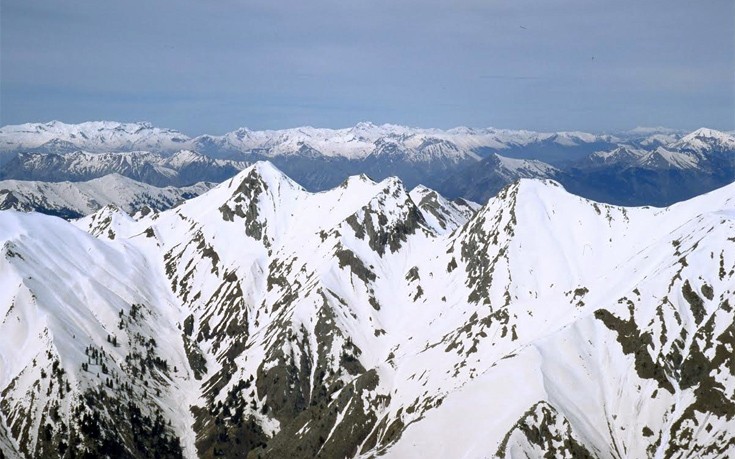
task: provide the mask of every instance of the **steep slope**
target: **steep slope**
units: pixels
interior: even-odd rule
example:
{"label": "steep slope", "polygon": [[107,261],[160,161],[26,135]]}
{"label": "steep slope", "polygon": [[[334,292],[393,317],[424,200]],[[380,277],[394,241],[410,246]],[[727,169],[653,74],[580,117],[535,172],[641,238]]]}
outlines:
{"label": "steep slope", "polygon": [[[735,187],[731,186],[668,208],[621,208],[572,196],[554,181],[523,180],[506,188],[479,209],[470,203],[454,203],[423,187],[409,191],[394,177],[378,183],[359,175],[328,191],[311,194],[267,163],[258,163],[204,194],[168,211],[134,219],[109,206],[75,224],[89,235],[56,218],[5,212],[0,215],[3,290],[0,349],[3,398],[0,447],[36,457],[57,450],[62,441],[99,453],[105,447],[104,438],[117,438],[130,454],[154,444],[167,454],[206,457],[457,457],[499,456],[504,457],[720,457],[735,453],[735,376],[732,289],[735,272]],[[102,357],[115,376],[109,391],[100,377],[109,404],[122,399],[120,415],[92,403],[88,416],[102,420],[104,436],[90,436],[72,416],[96,378],[91,368]],[[49,373],[63,364],[64,396],[34,384],[41,369]],[[125,359],[151,352],[147,371]],[[80,353],[91,343],[102,350],[90,357]],[[59,399],[59,422],[46,420]],[[139,425],[135,415],[148,413],[149,424]],[[60,285],[75,285],[68,295]]]}
{"label": "steep slope", "polygon": [[409,192],[411,198],[421,212],[425,222],[430,228],[438,234],[447,234],[459,228],[477,212],[481,206],[476,203],[459,198],[453,201],[449,201],[435,191],[420,185]]}
{"label": "steep slope", "polygon": [[181,440],[191,428],[188,407],[179,405],[174,391],[186,383],[186,361],[175,325],[176,303],[156,267],[129,243],[114,246],[81,231],[59,218],[3,210],[0,225],[3,252],[0,259],[2,319],[0,326],[0,373],[2,430],[9,434],[1,442],[14,450],[9,456],[48,457],[113,454],[119,457],[138,457],[146,455],[173,457],[181,450]]}
{"label": "steep slope", "polygon": [[[128,220],[129,234],[151,233],[159,241],[172,289],[191,313],[183,323],[185,346],[197,379],[201,378],[204,404],[191,397],[197,419],[199,453],[240,456],[243,452],[221,438],[237,438],[243,441],[241,448],[249,449],[265,443],[283,424],[292,425],[293,417],[306,409],[311,413],[322,412],[330,401],[328,395],[365,371],[355,354],[360,354],[358,343],[349,344],[346,354],[339,349],[356,339],[333,322],[338,318],[345,320],[347,304],[355,294],[349,285],[374,276],[356,253],[368,251],[380,254],[397,251],[411,234],[431,231],[423,226],[421,214],[399,182],[393,179],[377,184],[364,177],[354,177],[332,192],[309,194],[270,166],[261,164],[205,195],[157,217],[150,233],[140,229],[150,222]],[[79,223],[96,234],[121,240],[125,234],[125,220],[104,217]],[[380,306],[367,286],[356,294],[370,303],[367,310],[349,315],[353,328],[358,329]],[[325,434],[324,427],[312,434],[312,443]],[[234,397],[252,385],[249,397]],[[240,413],[231,420],[222,413]],[[354,234],[345,241],[339,233]],[[294,392],[294,377],[301,381]],[[376,323],[373,337],[381,332]],[[294,445],[283,446],[292,452]],[[354,440],[345,447],[353,448]]]}
{"label": "steep slope", "polygon": [[[540,456],[665,457],[719,457],[733,451],[732,420],[733,371],[719,371],[720,362],[729,362],[732,318],[730,304],[733,260],[728,239],[733,234],[732,191],[665,210],[616,208],[577,199],[547,186],[525,183],[502,194],[503,205],[493,199],[454,241],[455,253],[462,250],[450,267],[466,276],[470,297],[458,300],[478,304],[469,320],[437,342],[439,350],[416,366],[434,372],[442,352],[464,354],[466,360],[453,369],[452,382],[469,372],[469,379],[455,392],[450,390],[440,407],[427,413],[423,420],[408,427],[401,440],[389,452],[398,457],[423,451],[436,456],[480,455]],[[665,229],[651,234],[653,226]]]}
{"label": "steep slope", "polygon": [[181,202],[206,192],[213,185],[206,183],[199,183],[192,186],[177,188],[173,187],[159,188],[138,182],[117,174],[111,174],[101,178],[83,182],[44,182],[9,180],[0,181],[0,210],[12,209],[22,211],[34,211],[66,218],[78,218],[92,213],[107,205],[115,205],[131,215],[145,208],[158,211],[170,208]]}

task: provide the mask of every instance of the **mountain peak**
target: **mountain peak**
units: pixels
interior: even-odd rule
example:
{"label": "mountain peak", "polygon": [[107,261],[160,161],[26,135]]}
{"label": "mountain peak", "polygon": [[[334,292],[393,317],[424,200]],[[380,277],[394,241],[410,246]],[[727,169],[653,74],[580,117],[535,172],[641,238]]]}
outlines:
{"label": "mountain peak", "polygon": [[[303,191],[303,188],[291,179],[269,161],[259,161],[241,171],[231,179],[215,188],[215,190],[219,189],[230,190],[234,187],[234,191],[228,192],[232,194],[227,200],[234,200],[235,203],[242,201],[244,198],[253,201],[261,195],[266,193],[272,197],[273,201],[272,206],[276,202],[282,199],[288,199],[281,194],[287,190],[296,191]],[[207,199],[206,193],[201,199]]]}
{"label": "mountain peak", "polygon": [[350,176],[343,181],[339,186],[340,188],[344,188],[348,189],[356,184],[365,184],[374,185],[377,183],[367,175],[363,173],[362,174]]}
{"label": "mountain peak", "polygon": [[273,184],[281,182],[287,182],[300,188],[302,188],[294,182],[284,173],[270,161],[258,161],[248,168],[239,173],[238,176],[256,174],[260,176],[265,181],[270,184]]}
{"label": "mountain peak", "polygon": [[704,153],[714,151],[735,150],[735,137],[727,133],[709,128],[700,128],[683,137],[678,141],[669,146],[673,149],[693,151],[699,153]]}
{"label": "mountain peak", "polygon": [[685,139],[700,138],[717,138],[728,137],[724,132],[709,128],[702,127],[698,129],[683,137]]}
{"label": "mountain peak", "polygon": [[[723,458],[732,452],[735,417],[732,335],[735,331],[732,287],[735,276],[735,185],[666,209],[614,207],[573,196],[552,180],[521,179],[505,188],[477,213],[456,207],[430,188],[417,187],[407,194],[400,180],[388,179],[376,183],[354,176],[346,186],[314,194],[290,187],[277,168],[264,161],[248,167],[235,178],[174,209],[133,220],[110,206],[77,223],[35,214],[7,212],[0,215],[0,353],[3,408],[0,412],[0,452],[10,457],[44,457],[64,450],[96,457],[112,450],[135,456],[211,456],[225,454],[282,457],[423,456],[473,457],[491,454],[539,457],[584,455],[645,457],[666,452],[688,458],[704,451]],[[99,237],[94,238],[71,225],[81,226]]]}

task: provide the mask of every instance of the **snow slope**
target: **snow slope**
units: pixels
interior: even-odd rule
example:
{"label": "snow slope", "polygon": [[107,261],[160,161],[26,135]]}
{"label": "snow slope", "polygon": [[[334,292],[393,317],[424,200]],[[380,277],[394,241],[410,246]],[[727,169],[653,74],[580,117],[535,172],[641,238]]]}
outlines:
{"label": "snow slope", "polygon": [[85,182],[44,182],[9,180],[0,181],[0,210],[13,209],[23,211],[37,211],[53,215],[78,217],[93,213],[107,205],[115,205],[131,215],[145,207],[151,210],[165,210],[185,200],[206,192],[213,185],[206,183],[199,183],[192,186],[177,188],[173,187],[159,188],[132,180],[118,174],[111,174],[106,176]]}
{"label": "snow slope", "polygon": [[[171,210],[134,219],[110,206],[73,224],[36,214],[0,213],[0,283],[0,376],[0,446],[30,457],[57,451],[66,443],[99,456],[107,445],[88,431],[85,422],[94,420],[119,443],[114,446],[133,456],[155,450],[159,455],[297,457],[722,457],[735,454],[735,365],[732,349],[735,332],[732,302],[735,271],[735,185],[667,208],[624,208],[589,201],[570,194],[554,181],[523,180],[507,187],[483,206],[452,202],[423,186],[409,192],[395,177],[377,183],[364,176],[353,176],[336,189],[310,194],[268,163],[257,163],[208,192]],[[95,370],[105,362],[113,387]],[[100,408],[102,397],[112,409]]]}

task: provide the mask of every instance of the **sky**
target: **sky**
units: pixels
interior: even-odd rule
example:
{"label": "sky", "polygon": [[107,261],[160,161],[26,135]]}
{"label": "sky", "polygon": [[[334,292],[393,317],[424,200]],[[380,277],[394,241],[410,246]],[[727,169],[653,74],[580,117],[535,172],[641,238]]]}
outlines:
{"label": "sky", "polygon": [[1,0],[0,5],[0,125],[57,120],[72,123],[94,120],[147,121],[192,135],[224,133],[238,128],[273,129],[303,126],[342,128],[364,121],[442,128],[458,126],[608,132],[649,125],[691,130],[703,126],[724,130],[735,130],[735,0],[615,0],[500,1],[496,0],[317,0],[311,1],[169,0]]}

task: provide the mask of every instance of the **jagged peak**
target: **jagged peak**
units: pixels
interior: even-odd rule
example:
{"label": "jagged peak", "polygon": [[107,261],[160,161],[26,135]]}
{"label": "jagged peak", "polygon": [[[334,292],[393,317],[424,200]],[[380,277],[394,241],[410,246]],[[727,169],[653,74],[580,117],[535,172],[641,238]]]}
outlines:
{"label": "jagged peak", "polygon": [[426,195],[432,193],[432,192],[436,193],[436,191],[424,185],[420,184],[416,186],[411,190],[410,190],[409,194],[414,195]]}
{"label": "jagged peak", "polygon": [[494,153],[491,157],[492,162],[498,171],[512,179],[519,178],[530,178],[554,176],[560,172],[556,167],[542,161],[533,159],[529,159],[511,158]]}
{"label": "jagged peak", "polygon": [[398,197],[403,195],[408,196],[408,191],[405,187],[403,181],[399,178],[395,176],[391,176],[386,178],[376,184],[383,190],[377,195],[391,195],[394,197]]}
{"label": "jagged peak", "polygon": [[135,223],[135,219],[116,205],[112,204],[108,204],[91,214],[81,218],[73,222],[75,226],[97,237],[105,237],[109,239],[114,239],[119,235],[125,237],[129,236],[129,228]]}
{"label": "jagged peak", "polygon": [[354,185],[359,183],[364,184],[368,184],[373,185],[377,183],[367,175],[363,173],[362,174],[350,176],[343,181],[337,188],[349,188]]}
{"label": "jagged peak", "polygon": [[234,176],[215,188],[226,187],[224,188],[241,187],[244,182],[250,182],[256,180],[268,187],[272,185],[279,189],[279,184],[285,183],[294,188],[304,189],[295,182],[278,168],[269,161],[258,161],[243,169]]}
{"label": "jagged peak", "polygon": [[446,234],[464,225],[476,212],[480,206],[476,204],[460,199],[452,201],[446,198],[436,191],[422,185],[418,185],[408,193],[410,197],[422,213],[427,226],[431,228],[436,234]]}
{"label": "jagged peak", "polygon": [[279,187],[282,184],[288,184],[289,187],[303,190],[303,188],[295,182],[277,167],[269,161],[258,161],[238,174],[235,178],[240,178],[258,176],[267,185],[275,185]]}
{"label": "jagged peak", "polygon": [[[612,152],[627,152],[634,153],[642,151],[642,149],[634,147],[634,146],[627,144],[618,145],[618,146],[612,150],[609,151]],[[593,154],[595,154],[602,153],[606,153],[604,152],[597,152]]]}
{"label": "jagged peak", "polygon": [[[259,161],[244,169],[232,178],[214,188],[208,192],[187,202],[182,207],[187,214],[196,214],[216,209],[225,221],[234,221],[236,216],[248,220],[248,226],[256,223],[251,220],[260,218],[260,211],[267,208],[269,214],[274,213],[286,203],[291,204],[301,195],[308,194],[305,190],[271,163],[267,161]],[[257,203],[257,207],[252,206]]]}
{"label": "jagged peak", "polygon": [[[650,352],[655,360],[659,347],[658,323],[670,328],[661,334],[661,348],[692,328],[687,314],[679,321],[676,310],[686,311],[679,284],[691,281],[691,290],[709,316],[726,308],[716,298],[731,285],[732,274],[717,281],[718,262],[729,270],[734,258],[726,241],[732,225],[716,225],[732,207],[708,205],[720,212],[702,226],[702,236],[711,225],[718,238],[704,240],[677,221],[645,219],[627,233],[621,208],[595,208],[595,204],[569,194],[553,180],[521,180],[505,188],[475,234],[465,235],[445,254],[446,244],[454,237],[426,238],[411,202],[386,199],[388,212],[363,205],[404,184],[396,180],[273,201],[281,206],[267,221],[288,237],[273,240],[273,254],[242,237],[242,220],[234,225],[196,212],[213,210],[205,205],[184,215],[172,212],[151,227],[161,251],[141,236],[111,243],[73,234],[69,245],[53,225],[35,224],[25,242],[63,250],[38,251],[49,268],[21,273],[39,295],[39,307],[62,300],[61,308],[39,315],[35,306],[27,316],[59,321],[53,338],[79,349],[76,373],[99,387],[95,372],[79,371],[78,364],[87,360],[81,349],[89,343],[104,345],[116,363],[132,353],[135,336],[155,338],[174,371],[158,380],[124,379],[148,400],[160,401],[173,430],[190,448],[186,455],[210,454],[196,451],[195,438],[217,442],[206,426],[219,423],[237,440],[263,426],[278,426],[261,437],[269,446],[290,442],[299,428],[310,456],[335,450],[319,449],[347,430],[364,429],[343,453],[331,455],[344,457],[369,442],[364,438],[382,426],[395,426],[397,446],[387,453],[399,456],[416,452],[416,445],[428,437],[434,443],[420,453],[450,448],[448,456],[471,455],[496,450],[506,431],[544,430],[542,441],[557,445],[566,423],[555,423],[555,408],[570,418],[582,416],[588,406],[599,407],[600,421],[587,434],[620,438],[631,432],[628,422],[643,413],[656,434],[668,432],[672,421],[653,424],[672,411],[687,393],[650,395],[657,386],[650,378],[635,378],[637,354],[626,347]],[[339,213],[358,207],[354,235],[347,233],[349,222],[323,236],[317,232]],[[17,350],[11,340],[26,321],[6,320],[1,336],[8,356],[31,354]],[[703,345],[702,355],[728,355],[729,332],[712,337],[723,345],[716,352],[705,340],[693,338]],[[150,331],[130,321],[132,304],[146,304],[152,313],[141,321]],[[29,388],[29,393],[45,394],[49,378],[34,377],[16,387]],[[468,441],[448,442],[431,433],[450,426],[454,435],[466,429]],[[323,425],[300,422],[307,414],[344,413]],[[518,396],[511,375],[529,374],[518,404],[502,402]],[[609,321],[597,322],[596,308],[609,308],[619,319],[614,331]],[[189,375],[198,359],[209,367],[209,375],[198,383]],[[260,185],[274,171],[267,164],[248,168]],[[638,433],[625,446],[630,453],[645,456],[645,449],[633,443],[648,435]],[[716,436],[733,431],[706,411]],[[706,363],[705,374],[728,377],[719,362]],[[711,321],[718,332],[732,324],[731,312]],[[617,390],[621,381],[645,386],[630,396]],[[27,418],[27,430],[44,424],[46,410]],[[231,414],[259,417],[242,431]],[[688,203],[680,220],[701,211],[703,202]],[[271,422],[279,401],[294,412]],[[501,424],[495,426],[488,406],[504,408]],[[99,429],[112,438],[130,438],[126,430]],[[11,391],[7,402],[22,407],[24,393]],[[105,344],[105,334],[119,333],[121,347]],[[570,389],[563,381],[588,379],[595,383]],[[581,408],[563,402],[581,393],[585,402]],[[639,211],[631,220],[660,215],[660,210]],[[362,450],[362,455],[393,448],[390,444]],[[305,407],[307,392],[315,391],[317,404]],[[653,312],[667,294],[672,307]],[[63,282],[49,283],[58,273],[72,272]],[[0,230],[13,226],[13,218],[0,218]],[[617,447],[589,449],[613,456]],[[226,199],[233,194],[225,185],[216,197]],[[724,248],[723,255],[711,251],[710,240]],[[89,309],[88,319],[77,321],[78,310]],[[355,399],[364,402],[355,413],[348,408]],[[603,409],[612,399],[617,403],[614,414]],[[117,401],[120,393],[108,391],[110,406]],[[632,236],[656,240],[648,247]],[[132,367],[121,366],[114,369],[122,377]],[[59,410],[67,424],[72,410]],[[161,382],[163,399],[152,392]],[[123,325],[134,324],[133,333],[123,332]],[[472,432],[473,423],[491,427]],[[37,380],[46,385],[30,393]],[[107,404],[94,403],[103,415]]]}
{"label": "jagged peak", "polygon": [[87,220],[92,224],[99,224],[102,222],[110,221],[113,219],[119,219],[125,222],[132,222],[133,218],[127,213],[115,204],[107,204],[95,212],[78,220],[79,222]]}
{"label": "jagged peak", "polygon": [[607,204],[579,196],[570,192],[560,183],[552,179],[544,179],[522,178],[504,188],[484,206],[480,209],[479,213],[496,212],[500,209],[522,209],[523,213],[530,214],[538,213],[540,208],[549,209],[568,209],[556,216],[564,220],[564,215],[579,214],[580,206],[588,210],[592,209],[601,217],[605,216],[604,209],[614,209],[627,220],[627,215],[635,212],[648,211],[659,213],[673,212],[683,221],[707,212],[735,208],[735,183],[729,184],[705,194],[661,208],[657,208],[649,206],[639,207],[630,207]]}

